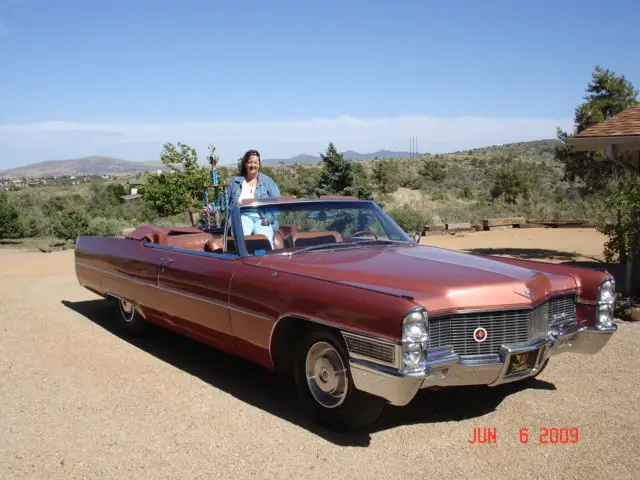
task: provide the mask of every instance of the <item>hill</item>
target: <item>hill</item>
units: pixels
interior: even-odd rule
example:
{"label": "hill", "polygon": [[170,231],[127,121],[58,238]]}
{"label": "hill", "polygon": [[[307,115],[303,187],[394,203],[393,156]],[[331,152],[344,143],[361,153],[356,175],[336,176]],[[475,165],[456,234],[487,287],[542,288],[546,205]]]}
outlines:
{"label": "hill", "polygon": [[[103,156],[91,156],[77,159],[47,161],[14,168],[0,172],[0,176],[17,177],[38,177],[91,174],[100,175],[120,175],[135,174],[147,170],[154,171],[160,169],[165,169],[160,162],[138,162]],[[508,153],[512,152],[521,155],[538,155],[551,154],[558,140],[536,140],[538,141],[522,142],[504,145],[496,145],[463,151],[467,153],[480,154]],[[377,159],[405,159],[410,158],[411,154],[405,151],[397,151],[381,150],[371,153],[361,153],[350,150],[342,152],[345,158],[356,161],[367,161]],[[303,164],[313,164],[320,161],[320,157],[307,154],[300,154],[289,158],[279,159],[263,159],[263,165],[268,166]],[[455,155],[463,152],[453,152],[445,155]],[[418,156],[425,156],[430,154],[418,154]],[[227,167],[231,165],[220,165]]]}
{"label": "hill", "polygon": [[[342,152],[344,158],[351,160],[358,161],[378,159],[399,158],[407,158],[411,156],[410,152],[400,151],[381,150],[371,153],[361,153],[351,150]],[[264,159],[263,164],[267,166],[275,166],[279,164],[289,165],[298,164],[312,164],[320,161],[321,157],[307,154],[300,154],[290,158],[270,159]]]}
{"label": "hill", "polygon": [[152,170],[165,169],[160,162],[140,162],[124,160],[116,158],[103,156],[90,156],[88,157],[64,160],[54,160],[36,163],[14,168],[0,172],[0,176],[17,177],[38,177],[80,175],[90,174],[105,175],[103,174],[116,175],[133,174],[147,170]]}

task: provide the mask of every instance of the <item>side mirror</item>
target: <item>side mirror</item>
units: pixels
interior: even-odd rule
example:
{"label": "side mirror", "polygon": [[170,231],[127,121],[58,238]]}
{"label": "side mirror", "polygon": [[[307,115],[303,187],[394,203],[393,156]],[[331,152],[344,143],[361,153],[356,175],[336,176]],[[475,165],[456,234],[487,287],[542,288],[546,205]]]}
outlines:
{"label": "side mirror", "polygon": [[420,233],[416,233],[413,238],[414,243],[419,244],[421,236]]}

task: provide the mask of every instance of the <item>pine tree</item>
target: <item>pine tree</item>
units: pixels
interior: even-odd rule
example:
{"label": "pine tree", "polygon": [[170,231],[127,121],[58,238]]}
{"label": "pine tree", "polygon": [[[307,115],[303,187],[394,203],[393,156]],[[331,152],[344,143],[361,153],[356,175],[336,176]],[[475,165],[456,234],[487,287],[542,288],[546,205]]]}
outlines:
{"label": "pine tree", "polygon": [[556,148],[555,158],[565,165],[565,179],[571,181],[582,180],[584,193],[601,193],[605,195],[615,191],[620,180],[624,178],[626,172],[620,164],[613,161],[603,152],[587,152],[577,151],[567,144],[566,140],[569,135],[575,135],[592,126],[611,117],[637,103],[638,90],[623,76],[619,76],[607,69],[596,66],[592,73],[592,79],[586,88],[585,102],[581,104],[575,109],[574,120],[574,132],[570,134],[558,128],[558,137],[563,144]]}

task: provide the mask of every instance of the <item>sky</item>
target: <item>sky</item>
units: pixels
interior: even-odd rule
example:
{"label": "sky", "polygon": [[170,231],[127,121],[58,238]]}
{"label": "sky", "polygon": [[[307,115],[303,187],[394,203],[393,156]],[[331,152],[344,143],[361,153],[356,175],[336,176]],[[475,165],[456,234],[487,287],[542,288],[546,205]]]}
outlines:
{"label": "sky", "polygon": [[222,164],[235,162],[248,148],[257,148],[264,158],[286,158],[302,153],[318,155],[332,141],[340,151],[409,150],[411,136],[417,137],[419,152],[439,153],[497,144],[556,137],[556,128],[572,129],[574,109],[582,100],[594,66],[600,65],[622,75],[640,88],[640,37],[637,32],[640,4],[637,0],[581,0],[521,2],[513,0],[362,0],[309,2],[298,0],[106,0],[0,0],[0,170],[41,161],[103,155],[132,160],[158,160],[164,142],[183,142],[196,147],[203,163],[209,143],[215,143]]}

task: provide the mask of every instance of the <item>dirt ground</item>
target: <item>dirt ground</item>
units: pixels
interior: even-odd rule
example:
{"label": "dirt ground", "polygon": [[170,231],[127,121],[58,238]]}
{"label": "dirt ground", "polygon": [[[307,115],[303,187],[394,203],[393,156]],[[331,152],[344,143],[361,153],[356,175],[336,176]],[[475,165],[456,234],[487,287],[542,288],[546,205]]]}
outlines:
{"label": "dirt ground", "polygon": [[[555,357],[538,380],[526,387],[514,384],[496,388],[464,388],[422,393],[407,408],[389,408],[367,433],[341,436],[309,424],[299,412],[293,383],[253,365],[157,328],[142,340],[126,340],[112,327],[113,312],[105,302],[76,284],[72,251],[45,253],[0,249],[0,478],[154,478],[364,478],[636,478],[640,463],[640,377],[637,360],[640,350],[640,324],[619,322],[619,331],[603,351],[593,356],[566,354]],[[497,252],[552,261],[599,262],[604,238],[592,230],[554,229],[525,229],[423,238],[422,243],[454,249]],[[540,444],[541,428],[576,428],[580,435],[576,444]],[[475,427],[496,429],[495,444],[468,444]],[[519,442],[519,431],[528,428],[529,443]]]}

